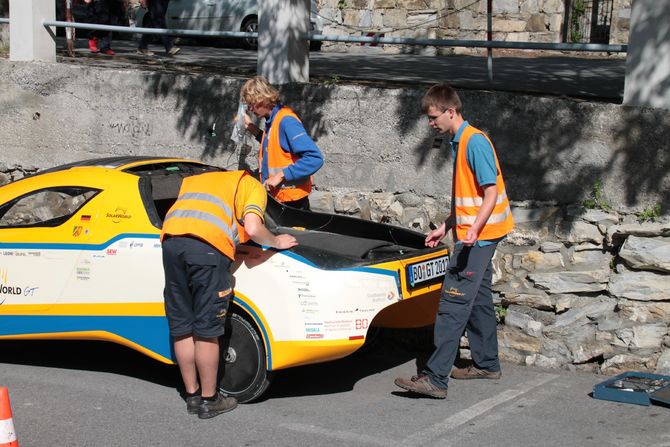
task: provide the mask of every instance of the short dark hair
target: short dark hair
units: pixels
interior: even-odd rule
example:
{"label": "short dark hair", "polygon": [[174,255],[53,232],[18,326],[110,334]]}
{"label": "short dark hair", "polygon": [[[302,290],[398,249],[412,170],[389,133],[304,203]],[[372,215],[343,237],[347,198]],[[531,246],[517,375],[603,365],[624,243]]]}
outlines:
{"label": "short dark hair", "polygon": [[426,113],[430,107],[434,107],[439,110],[444,111],[452,107],[457,113],[461,114],[462,103],[456,91],[449,85],[445,83],[433,85],[424,95],[421,101],[421,106],[424,113]]}

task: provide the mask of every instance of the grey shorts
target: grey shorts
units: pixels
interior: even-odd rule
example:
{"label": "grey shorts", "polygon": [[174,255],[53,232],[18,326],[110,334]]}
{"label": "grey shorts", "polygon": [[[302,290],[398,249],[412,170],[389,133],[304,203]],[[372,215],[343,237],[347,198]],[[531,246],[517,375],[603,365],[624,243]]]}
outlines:
{"label": "grey shorts", "polygon": [[215,338],[224,334],[224,324],[229,302],[232,297],[232,276],[230,272],[231,259],[201,240],[188,237],[168,237],[162,244],[165,279],[164,300],[171,336],[176,337],[192,334],[204,338]]}

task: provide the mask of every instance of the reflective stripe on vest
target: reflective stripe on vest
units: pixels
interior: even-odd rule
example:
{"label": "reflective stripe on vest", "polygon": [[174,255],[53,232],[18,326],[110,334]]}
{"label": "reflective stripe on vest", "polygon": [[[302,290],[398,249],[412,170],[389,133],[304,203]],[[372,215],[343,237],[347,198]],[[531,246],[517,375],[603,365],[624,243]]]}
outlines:
{"label": "reflective stripe on vest", "polygon": [[[294,163],[300,158],[281,148],[279,132],[281,120],[286,117],[290,116],[300,121],[296,114],[290,108],[283,106],[276,114],[270,129],[269,135],[263,134],[259,154],[259,166],[262,171],[263,163],[263,152],[262,148],[266,137],[268,138],[267,155],[268,153],[268,176],[279,173],[288,166]],[[287,202],[299,200],[307,196],[311,191],[312,186],[311,177],[304,179],[300,179],[293,181],[284,181],[279,189],[271,193],[275,198],[281,202]]]}
{"label": "reflective stripe on vest", "polygon": [[[476,220],[477,213],[482,205],[484,196],[483,189],[479,186],[473,173],[467,161],[467,145],[472,135],[479,133],[487,139],[493,148],[493,145],[485,134],[472,126],[468,125],[462,132],[457,151],[453,183],[454,194],[453,203],[456,225],[456,235],[459,240],[465,238],[467,231]],[[491,214],[477,237],[481,240],[490,240],[497,239],[506,235],[513,229],[514,224],[504,182],[495,149],[492,149],[496,165],[497,173],[496,181],[497,199]]]}
{"label": "reflective stripe on vest", "polygon": [[246,173],[242,171],[232,172],[213,172],[201,174],[185,178],[182,184],[178,198],[168,212],[164,221],[161,236],[161,241],[167,235],[175,236],[184,235],[194,236],[208,243],[230,258],[234,259],[236,245],[248,239],[243,227],[239,225],[235,216],[234,205],[238,185],[241,179]]}

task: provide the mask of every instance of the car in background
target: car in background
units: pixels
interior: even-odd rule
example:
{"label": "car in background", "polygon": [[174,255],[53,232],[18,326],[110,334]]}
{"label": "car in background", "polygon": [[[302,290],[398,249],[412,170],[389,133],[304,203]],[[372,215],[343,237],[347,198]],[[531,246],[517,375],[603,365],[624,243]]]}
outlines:
{"label": "car in background", "polygon": [[[126,346],[164,363],[175,362],[163,302],[164,279],[159,235],[164,217],[177,197],[183,178],[201,173],[222,170],[218,167],[179,158],[139,157],[117,157],[89,160],[48,169],[0,187],[0,341],[20,339],[105,340]],[[426,248],[423,235],[407,229],[345,216],[292,209],[268,197],[266,225],[272,232],[293,234],[300,244],[288,250],[277,250],[250,243],[240,245],[232,269],[235,279],[234,293],[221,343],[220,390],[245,402],[259,397],[268,387],[276,370],[342,358],[358,350],[377,327],[416,328],[434,323],[441,284],[449,258],[445,247]]]}
{"label": "car in background", "polygon": [[[258,2],[263,0],[171,0],[168,5],[166,16],[167,27],[171,29],[181,29],[207,31],[225,31],[258,32]],[[311,0],[310,32],[319,33],[323,30],[322,21],[317,12],[316,0]],[[257,39],[242,39],[242,44],[246,49],[257,50]],[[141,24],[147,11],[141,8],[137,11],[136,23]],[[310,42],[310,49],[317,50],[321,48],[321,42]]]}

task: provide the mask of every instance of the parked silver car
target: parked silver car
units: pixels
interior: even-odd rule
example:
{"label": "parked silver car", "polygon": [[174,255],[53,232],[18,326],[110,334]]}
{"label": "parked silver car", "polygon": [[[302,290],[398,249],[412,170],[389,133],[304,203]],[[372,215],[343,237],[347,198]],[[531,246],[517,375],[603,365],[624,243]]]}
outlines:
{"label": "parked silver car", "polygon": [[[171,29],[183,29],[209,31],[231,31],[254,32],[258,31],[258,0],[171,0],[169,3],[166,18],[167,27]],[[316,0],[311,0],[311,31],[320,33],[322,29],[321,20],[317,13]],[[249,49],[257,49],[257,39],[242,39],[243,46]],[[146,10],[139,8],[135,22],[141,26]],[[310,46],[311,50],[319,50],[321,42],[312,42]]]}

